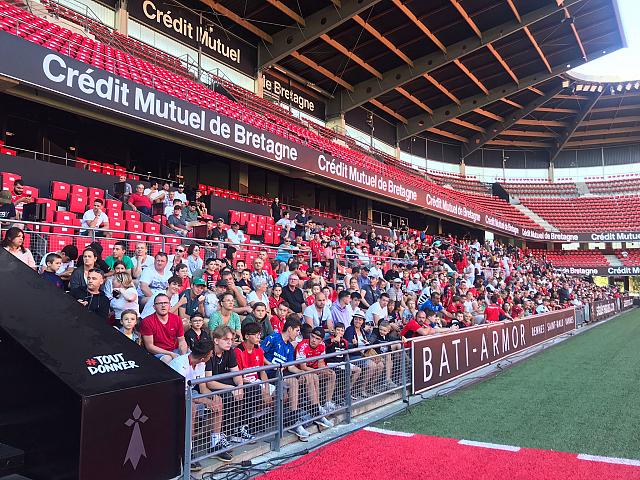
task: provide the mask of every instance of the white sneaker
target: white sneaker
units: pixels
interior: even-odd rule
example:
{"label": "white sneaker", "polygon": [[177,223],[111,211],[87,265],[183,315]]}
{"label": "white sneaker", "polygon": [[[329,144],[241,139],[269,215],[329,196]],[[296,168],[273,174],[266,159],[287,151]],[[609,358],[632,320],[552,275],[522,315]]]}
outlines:
{"label": "white sneaker", "polygon": [[311,434],[301,425],[300,425],[291,431],[295,434],[296,434],[301,441],[308,441],[309,438]]}
{"label": "white sneaker", "polygon": [[314,420],[314,421],[318,426],[327,428],[331,428],[334,426],[332,422],[323,416],[318,419]]}
{"label": "white sneaker", "polygon": [[329,414],[329,412],[330,412],[326,406],[319,405],[318,408],[318,412],[319,410],[320,415],[324,416]]}
{"label": "white sneaker", "polygon": [[336,410],[337,408],[337,406],[332,402],[326,402],[324,406],[325,410],[328,412],[332,412]]}

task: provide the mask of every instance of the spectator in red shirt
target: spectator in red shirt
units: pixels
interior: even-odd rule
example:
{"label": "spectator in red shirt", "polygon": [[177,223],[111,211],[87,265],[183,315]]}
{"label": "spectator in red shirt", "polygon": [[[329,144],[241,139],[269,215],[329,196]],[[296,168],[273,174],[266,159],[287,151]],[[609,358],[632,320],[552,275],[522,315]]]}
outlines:
{"label": "spectator in red shirt", "polygon": [[151,201],[149,197],[143,193],[145,189],[143,184],[136,185],[136,192],[130,195],[129,198],[128,203],[140,212],[146,215],[150,216],[152,212],[151,207]]}
{"label": "spectator in red shirt", "polygon": [[272,312],[275,312],[279,305],[284,302],[284,299],[281,297],[283,289],[281,285],[276,283],[272,289],[271,295],[269,297],[269,307]]}
{"label": "spectator in red shirt", "polygon": [[161,293],[154,298],[154,305],[155,313],[147,317],[142,320],[140,332],[146,349],[162,361],[168,364],[172,359],[176,358],[181,354],[187,353],[188,347],[184,335],[184,331],[182,321],[177,315],[169,313],[170,303],[169,297],[165,294]]}
{"label": "spectator in red shirt", "polygon": [[[235,352],[239,369],[242,371],[264,366],[264,352],[260,346],[262,327],[258,324],[254,322],[244,323],[241,330],[244,341],[235,348]],[[272,404],[272,399],[271,392],[273,385],[265,383],[256,388],[252,394],[253,387],[244,391],[249,396],[261,393],[263,401],[266,407]],[[252,384],[260,381],[264,382],[268,382],[268,378],[265,371],[242,374],[245,384]],[[255,407],[257,402],[249,402]]]}
{"label": "spectator in red shirt", "polygon": [[[329,428],[334,425],[324,417],[337,408],[332,401],[335,388],[336,377],[335,372],[331,369],[327,369],[325,359],[316,359],[303,363],[299,364],[299,368],[307,373],[302,377],[307,387],[307,393],[311,406],[311,417],[321,417],[314,422],[320,426]],[[325,347],[324,340],[325,332],[322,327],[315,327],[311,332],[309,339],[303,339],[296,347],[296,360],[308,359],[321,356],[325,354]],[[320,405],[320,380],[326,382],[326,404]]]}
{"label": "spectator in red shirt", "polygon": [[492,295],[489,303],[486,307],[484,312],[485,322],[498,322],[506,318],[513,320],[513,318],[508,314],[497,304],[498,300],[498,295]]}
{"label": "spectator in red shirt", "polygon": [[274,332],[281,333],[283,332],[283,328],[286,318],[289,313],[289,306],[287,302],[283,301],[273,311],[276,313],[272,315],[270,320]]}

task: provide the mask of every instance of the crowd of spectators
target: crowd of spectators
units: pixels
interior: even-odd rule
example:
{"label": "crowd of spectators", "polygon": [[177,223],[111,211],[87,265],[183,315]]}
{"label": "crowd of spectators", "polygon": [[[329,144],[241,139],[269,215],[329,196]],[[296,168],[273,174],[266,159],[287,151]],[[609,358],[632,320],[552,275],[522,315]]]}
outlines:
{"label": "crowd of spectators", "polygon": [[[250,263],[234,259],[233,250],[241,246],[243,233],[237,224],[227,229],[221,218],[210,230],[212,242],[223,240],[223,244],[185,242],[151,257],[144,242],[137,243],[131,253],[124,241],[116,241],[111,252],[104,252],[100,243],[95,241],[80,253],[73,245],[43,255],[38,270],[44,279],[64,291],[150,353],[190,379],[238,371],[227,383],[212,381],[196,385],[200,393],[212,392],[259,379],[267,381],[271,372],[241,374],[243,370],[268,364],[281,364],[309,358],[313,360],[286,367],[287,400],[286,422],[303,442],[311,435],[299,421],[307,414],[322,428],[332,427],[328,417],[334,409],[335,371],[316,358],[326,353],[339,353],[351,348],[362,348],[350,357],[357,361],[351,369],[354,398],[363,398],[396,385],[390,355],[377,362],[366,358],[366,348],[389,342],[527,316],[616,296],[615,288],[597,286],[588,279],[558,275],[550,263],[537,260],[525,250],[498,242],[428,235],[426,231],[410,234],[405,224],[382,235],[373,230],[360,234],[349,227],[316,225],[302,210],[288,227],[274,256],[264,247]],[[256,388],[198,400],[210,414],[211,447],[223,461],[231,460],[230,441],[251,441],[255,433],[248,424],[222,425],[223,411],[244,411],[243,395],[251,395],[269,406],[273,400],[270,390]],[[8,228],[1,246],[35,270],[35,258],[24,246],[24,233],[19,227]],[[97,200],[91,215],[85,215],[88,228],[99,222],[101,205]],[[298,396],[304,390],[310,406],[302,414]],[[176,215],[179,192],[170,192]],[[158,199],[164,193],[156,187],[150,189]],[[216,257],[221,246],[225,246],[227,255]],[[330,362],[339,362],[344,356],[331,357]],[[378,353],[392,350],[380,347]]]}

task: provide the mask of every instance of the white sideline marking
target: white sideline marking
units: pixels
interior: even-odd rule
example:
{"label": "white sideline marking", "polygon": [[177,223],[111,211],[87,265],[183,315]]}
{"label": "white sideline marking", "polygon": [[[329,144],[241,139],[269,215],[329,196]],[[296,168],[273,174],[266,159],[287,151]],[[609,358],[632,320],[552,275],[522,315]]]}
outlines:
{"label": "white sideline marking", "polygon": [[636,466],[640,466],[640,460],[627,459],[623,458],[611,457],[599,456],[584,454],[580,454],[576,457],[581,460],[585,460],[605,463],[625,465]]}
{"label": "white sideline marking", "polygon": [[408,437],[413,437],[414,435],[415,434],[404,432],[394,431],[392,430],[382,429],[374,427],[365,427],[364,430],[376,433],[393,436]]}
{"label": "white sideline marking", "polygon": [[507,445],[498,444],[483,442],[467,440],[462,439],[457,443],[469,446],[474,446],[484,448],[494,449],[501,450],[516,452],[520,451],[520,447]]}

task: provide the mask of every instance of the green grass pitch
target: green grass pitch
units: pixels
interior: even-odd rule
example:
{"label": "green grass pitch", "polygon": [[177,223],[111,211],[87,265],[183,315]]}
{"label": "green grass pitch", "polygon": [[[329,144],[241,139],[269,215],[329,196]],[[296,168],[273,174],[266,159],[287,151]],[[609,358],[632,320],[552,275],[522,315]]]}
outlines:
{"label": "green grass pitch", "polygon": [[489,379],[447,396],[430,399],[378,425],[386,429],[534,448],[636,459],[640,458],[640,310],[634,310],[568,340],[516,365]]}

